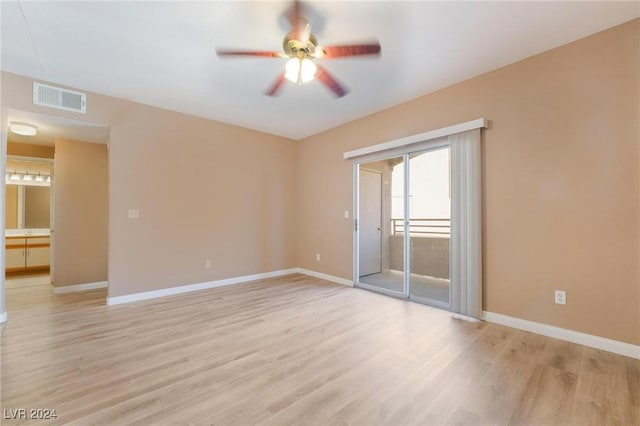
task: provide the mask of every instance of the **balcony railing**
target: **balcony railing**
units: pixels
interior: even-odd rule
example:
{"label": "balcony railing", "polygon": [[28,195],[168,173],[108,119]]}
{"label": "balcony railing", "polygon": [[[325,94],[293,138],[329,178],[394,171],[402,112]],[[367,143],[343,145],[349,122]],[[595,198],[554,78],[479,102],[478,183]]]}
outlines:
{"label": "balcony railing", "polygon": [[[413,218],[409,220],[409,235],[423,236],[427,234],[450,235],[450,219],[432,218]],[[392,235],[404,235],[404,219],[391,219]]]}

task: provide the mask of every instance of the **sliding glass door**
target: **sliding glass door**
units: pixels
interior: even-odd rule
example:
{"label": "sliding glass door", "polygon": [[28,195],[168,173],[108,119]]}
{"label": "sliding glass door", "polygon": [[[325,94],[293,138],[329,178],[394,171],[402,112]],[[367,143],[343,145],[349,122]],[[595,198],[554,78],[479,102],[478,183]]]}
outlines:
{"label": "sliding glass door", "polygon": [[450,253],[450,178],[449,149],[446,143],[435,144],[432,149],[356,164],[357,218],[356,246],[357,286],[446,308],[450,307],[449,273]]}
{"label": "sliding glass door", "polygon": [[426,151],[409,154],[409,227],[408,231],[410,268],[409,281],[409,297],[422,302],[448,308],[450,304],[450,215],[451,209],[449,148],[446,146]]}
{"label": "sliding glass door", "polygon": [[403,157],[394,157],[388,159],[360,164],[358,170],[359,193],[358,202],[358,235],[359,241],[358,274],[360,286],[398,295],[405,295],[404,258],[404,248],[402,236],[394,238],[396,224],[402,229],[403,208],[402,199],[404,191],[404,162]]}

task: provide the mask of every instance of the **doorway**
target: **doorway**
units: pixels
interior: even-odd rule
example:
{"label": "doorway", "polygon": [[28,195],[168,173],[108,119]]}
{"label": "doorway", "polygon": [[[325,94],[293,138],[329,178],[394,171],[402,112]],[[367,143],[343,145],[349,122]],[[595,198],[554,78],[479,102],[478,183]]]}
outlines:
{"label": "doorway", "polygon": [[[76,120],[23,111],[7,109],[7,131],[4,135],[3,163],[6,182],[1,211],[5,237],[5,270],[0,287],[7,312],[24,306],[43,307],[60,302],[58,294],[107,288],[108,190],[108,151],[109,127]],[[18,134],[11,128],[16,122],[36,130],[28,134]],[[18,197],[16,203],[8,199],[15,193]],[[36,213],[32,206],[40,206]]]}
{"label": "doorway", "polygon": [[357,253],[358,275],[357,286],[447,309],[451,308],[450,273],[451,182],[449,146],[445,141],[430,148],[382,159],[356,164],[358,180],[357,187],[358,200],[357,213]]}
{"label": "doorway", "polygon": [[[51,216],[53,211],[52,192],[53,158],[7,154],[5,185],[5,271],[7,279],[18,279],[24,280],[30,277],[38,277],[38,281],[48,279],[51,262]],[[24,153],[24,146],[18,146],[12,142],[8,149],[11,152]],[[41,154],[53,155],[53,150],[43,148]]]}
{"label": "doorway", "polygon": [[397,193],[402,193],[404,186],[404,176],[398,179],[396,171],[401,169],[404,161],[403,157],[393,157],[364,163],[358,165],[358,262],[358,281],[362,287],[368,288],[398,296],[405,295],[403,250],[403,246],[391,237],[394,231],[394,214],[403,210],[402,200],[397,197]]}
{"label": "doorway", "polygon": [[361,278],[365,276],[382,273],[382,235],[381,231],[382,223],[382,172],[369,170],[362,168],[360,170],[360,204],[361,208],[360,225],[361,250],[360,253],[360,274]]}

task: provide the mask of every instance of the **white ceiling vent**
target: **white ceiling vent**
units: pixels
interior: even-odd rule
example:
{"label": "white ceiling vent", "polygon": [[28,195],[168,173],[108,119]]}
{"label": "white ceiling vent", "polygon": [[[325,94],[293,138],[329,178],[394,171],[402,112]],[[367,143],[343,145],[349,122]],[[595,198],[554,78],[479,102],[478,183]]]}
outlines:
{"label": "white ceiling vent", "polygon": [[33,104],[45,106],[82,113],[86,113],[86,94],[43,84],[34,82],[33,87]]}

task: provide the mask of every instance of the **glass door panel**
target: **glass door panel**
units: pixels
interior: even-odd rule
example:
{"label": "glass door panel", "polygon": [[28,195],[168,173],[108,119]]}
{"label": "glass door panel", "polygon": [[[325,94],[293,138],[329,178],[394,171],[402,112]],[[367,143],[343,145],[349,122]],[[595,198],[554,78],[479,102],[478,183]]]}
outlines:
{"label": "glass door panel", "polygon": [[381,291],[396,294],[405,294],[404,259],[404,167],[403,156],[360,164],[358,170],[359,185],[358,214],[358,271],[359,285]]}
{"label": "glass door panel", "polygon": [[451,209],[449,148],[447,146],[409,155],[409,210],[407,215],[409,219],[408,233],[409,239],[409,297],[425,303],[450,308],[450,283],[449,279],[450,249],[450,213]]}

